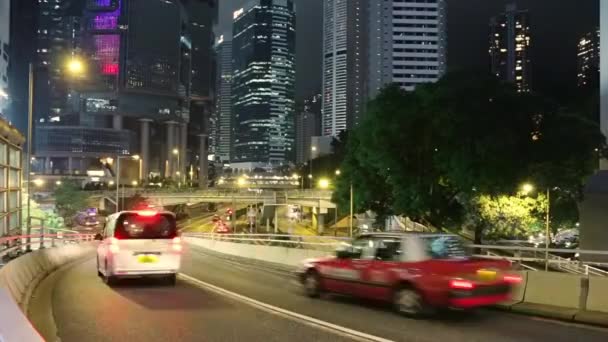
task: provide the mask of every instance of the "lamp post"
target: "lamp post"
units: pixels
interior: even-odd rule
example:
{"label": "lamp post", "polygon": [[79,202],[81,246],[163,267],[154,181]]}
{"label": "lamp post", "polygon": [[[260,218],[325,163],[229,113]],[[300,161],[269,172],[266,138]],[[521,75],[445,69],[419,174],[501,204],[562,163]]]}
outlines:
{"label": "lamp post", "polygon": [[[128,159],[130,158],[137,161],[141,160],[139,155],[127,156],[122,156],[118,155],[116,158],[117,162],[116,173],[115,178],[116,178],[115,182],[116,186],[116,212],[120,212],[119,200],[120,202],[120,192],[119,194],[120,188],[120,160],[123,159]],[[124,193],[124,188],[123,190],[123,195]],[[108,160],[110,159],[109,157]],[[141,162],[140,165],[141,167]]]}
{"label": "lamp post", "polygon": [[177,158],[177,167],[178,171],[175,172],[176,176],[178,176],[178,187],[182,188],[181,187],[181,181],[182,181],[180,169],[181,169],[180,160],[180,155],[179,150],[178,148],[174,148],[172,151],[172,152]]}
{"label": "lamp post", "polygon": [[312,147],[311,145],[311,153],[310,157],[309,166],[310,172],[309,170],[310,187],[312,190],[313,186],[312,180],[313,178],[313,153],[317,151],[317,147],[313,145]]}
{"label": "lamp post", "polygon": [[[548,251],[550,243],[550,190],[549,186],[546,190],[547,206],[545,221],[545,262],[545,271],[548,271],[549,263],[549,253]],[[534,191],[534,185],[527,183],[522,185],[522,191],[524,195],[527,195],[533,191]]]}
{"label": "lamp post", "polygon": [[[353,203],[354,196],[353,185],[351,180],[349,188],[349,196],[350,200],[349,207],[349,235],[352,239],[353,233],[353,221],[354,201]],[[335,171],[336,176],[340,176],[341,175],[341,171],[339,169]]]}

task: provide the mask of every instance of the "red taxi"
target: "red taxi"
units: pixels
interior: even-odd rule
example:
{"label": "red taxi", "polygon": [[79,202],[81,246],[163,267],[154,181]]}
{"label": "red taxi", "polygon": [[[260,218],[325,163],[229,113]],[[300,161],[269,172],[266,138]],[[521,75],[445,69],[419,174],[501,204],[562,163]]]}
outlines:
{"label": "red taxi", "polygon": [[347,246],[338,249],[335,257],[305,260],[298,272],[298,278],[308,296],[315,297],[324,292],[343,294],[391,302],[398,312],[411,316],[428,315],[438,308],[460,308],[465,309],[492,305],[510,299],[511,287],[520,282],[522,277],[513,272],[509,261],[483,259],[468,257],[458,237],[446,234],[388,233],[375,233],[360,236]]}

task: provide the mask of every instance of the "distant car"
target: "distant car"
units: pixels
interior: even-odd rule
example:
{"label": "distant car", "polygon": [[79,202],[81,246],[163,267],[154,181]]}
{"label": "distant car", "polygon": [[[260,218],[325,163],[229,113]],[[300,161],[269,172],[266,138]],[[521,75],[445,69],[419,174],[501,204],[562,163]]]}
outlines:
{"label": "distant car", "polygon": [[213,215],[212,220],[212,222],[216,223],[217,222],[218,222],[222,219],[218,216],[220,215],[215,214],[217,215]]}
{"label": "distant car", "polygon": [[143,211],[123,211],[109,216],[102,234],[98,234],[96,238],[103,241],[98,245],[97,256],[97,266],[98,274],[108,285],[112,285],[118,278],[129,277],[165,277],[173,286],[176,281],[176,275],[179,270],[181,262],[182,246],[180,238],[177,234],[176,220],[174,214],[170,212]]}
{"label": "distant car", "polygon": [[217,222],[214,229],[214,233],[221,234],[229,234],[231,231],[229,227],[226,223],[222,222]]}
{"label": "distant car", "polygon": [[468,257],[460,241],[456,236],[445,234],[372,233],[359,236],[349,245],[338,250],[335,257],[305,260],[297,272],[297,276],[308,296],[315,297],[324,292],[336,293],[390,302],[398,312],[412,316],[421,316],[429,314],[438,308],[473,308],[492,305],[509,299],[512,286],[521,281],[521,277],[512,270],[509,261],[480,259]]}

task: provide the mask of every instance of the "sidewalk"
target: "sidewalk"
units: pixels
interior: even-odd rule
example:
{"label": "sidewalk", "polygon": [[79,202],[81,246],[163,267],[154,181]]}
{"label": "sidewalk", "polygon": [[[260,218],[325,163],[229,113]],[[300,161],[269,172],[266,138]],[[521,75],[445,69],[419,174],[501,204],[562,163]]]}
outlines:
{"label": "sidewalk", "polygon": [[549,318],[563,321],[608,327],[608,312],[590,311],[568,308],[557,306],[519,302],[509,303],[498,304],[495,308],[499,310],[528,315],[532,316]]}

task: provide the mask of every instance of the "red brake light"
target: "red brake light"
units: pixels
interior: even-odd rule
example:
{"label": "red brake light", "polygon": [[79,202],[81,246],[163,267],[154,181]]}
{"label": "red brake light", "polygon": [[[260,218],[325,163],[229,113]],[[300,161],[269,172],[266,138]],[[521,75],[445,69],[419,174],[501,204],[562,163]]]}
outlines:
{"label": "red brake light", "polygon": [[137,212],[138,215],[141,216],[149,217],[157,215],[157,213],[156,211],[148,210],[142,210]]}
{"label": "red brake light", "polygon": [[448,285],[452,288],[459,289],[473,289],[474,287],[474,285],[471,281],[452,279],[454,280],[450,280],[450,284]]}
{"label": "red brake light", "polygon": [[522,279],[522,277],[518,275],[505,275],[503,278],[505,282],[513,284],[517,284],[521,283]]}

